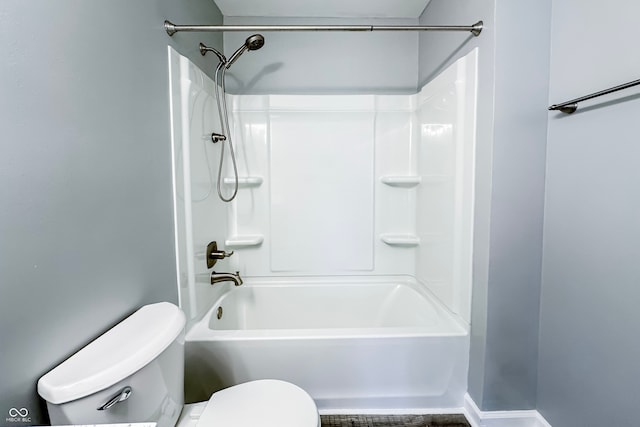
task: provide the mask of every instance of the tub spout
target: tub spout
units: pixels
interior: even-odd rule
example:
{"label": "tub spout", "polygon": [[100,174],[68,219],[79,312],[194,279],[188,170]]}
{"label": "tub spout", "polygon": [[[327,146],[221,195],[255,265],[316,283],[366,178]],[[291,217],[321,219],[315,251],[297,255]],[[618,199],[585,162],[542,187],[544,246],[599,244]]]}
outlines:
{"label": "tub spout", "polygon": [[215,271],[211,273],[211,284],[213,285],[220,282],[230,281],[234,282],[235,286],[239,286],[243,284],[243,282],[238,270],[235,274],[231,273],[216,273]]}

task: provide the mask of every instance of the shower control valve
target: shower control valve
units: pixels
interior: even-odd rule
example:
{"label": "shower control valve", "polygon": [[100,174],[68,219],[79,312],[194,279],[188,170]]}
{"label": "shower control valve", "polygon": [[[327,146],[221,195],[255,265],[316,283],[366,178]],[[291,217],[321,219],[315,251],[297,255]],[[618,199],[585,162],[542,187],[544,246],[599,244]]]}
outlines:
{"label": "shower control valve", "polygon": [[218,242],[214,241],[209,243],[207,247],[206,252],[207,267],[212,268],[217,261],[231,256],[234,252],[233,251],[229,252],[225,252],[224,250],[218,250],[217,243]]}

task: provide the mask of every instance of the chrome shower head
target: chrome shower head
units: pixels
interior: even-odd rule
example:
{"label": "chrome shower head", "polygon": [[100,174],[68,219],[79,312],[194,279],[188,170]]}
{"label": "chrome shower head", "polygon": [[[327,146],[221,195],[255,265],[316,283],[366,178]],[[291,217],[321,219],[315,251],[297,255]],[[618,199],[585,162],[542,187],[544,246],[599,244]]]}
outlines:
{"label": "chrome shower head", "polygon": [[247,38],[244,45],[234,52],[227,62],[226,67],[227,69],[236,61],[239,56],[247,50],[257,50],[261,48],[264,44],[264,37],[260,34],[254,34]]}
{"label": "chrome shower head", "polygon": [[245,46],[247,46],[248,50],[257,50],[264,46],[265,41],[264,38],[261,34],[255,34],[248,37],[245,42]]}

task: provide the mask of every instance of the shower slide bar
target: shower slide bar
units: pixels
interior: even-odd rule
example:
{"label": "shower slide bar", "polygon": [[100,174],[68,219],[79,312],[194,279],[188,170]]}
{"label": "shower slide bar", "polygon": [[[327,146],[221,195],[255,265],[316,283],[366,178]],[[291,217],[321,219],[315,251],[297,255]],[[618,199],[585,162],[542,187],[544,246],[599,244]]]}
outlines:
{"label": "shower slide bar", "polygon": [[213,32],[236,31],[246,31],[250,32],[263,31],[356,31],[466,31],[470,32],[475,36],[479,36],[483,28],[483,21],[479,21],[471,26],[396,26],[374,25],[176,25],[165,19],[164,25],[166,32],[171,36],[180,31],[195,32]]}
{"label": "shower slide bar", "polygon": [[577,103],[584,101],[609,94],[615,92],[635,86],[640,84],[640,79],[631,82],[620,85],[594,93],[562,103],[549,106],[547,110],[558,110],[564,113],[569,114],[574,113],[578,107]]}

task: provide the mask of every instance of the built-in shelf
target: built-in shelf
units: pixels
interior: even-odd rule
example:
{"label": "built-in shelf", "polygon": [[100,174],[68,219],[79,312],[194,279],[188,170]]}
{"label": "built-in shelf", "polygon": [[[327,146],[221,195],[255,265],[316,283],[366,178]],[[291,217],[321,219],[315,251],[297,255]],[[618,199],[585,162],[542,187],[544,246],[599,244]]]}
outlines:
{"label": "built-in shelf", "polygon": [[257,246],[262,243],[264,239],[264,235],[236,235],[238,236],[233,236],[225,240],[225,245],[228,247],[240,248],[245,247]]}
{"label": "built-in shelf", "polygon": [[384,184],[395,187],[404,187],[408,188],[417,186],[421,181],[421,176],[409,175],[404,176],[398,175],[387,175],[381,177],[381,180]]}
{"label": "built-in shelf", "polygon": [[380,237],[382,241],[388,245],[393,246],[400,246],[409,247],[418,246],[420,243],[420,239],[418,236],[411,234],[381,234]]}
{"label": "built-in shelf", "polygon": [[[245,177],[238,177],[238,187],[255,187],[260,186],[263,182],[263,178],[259,176],[249,176]],[[227,185],[235,185],[235,179],[232,177],[225,177],[222,182]]]}

